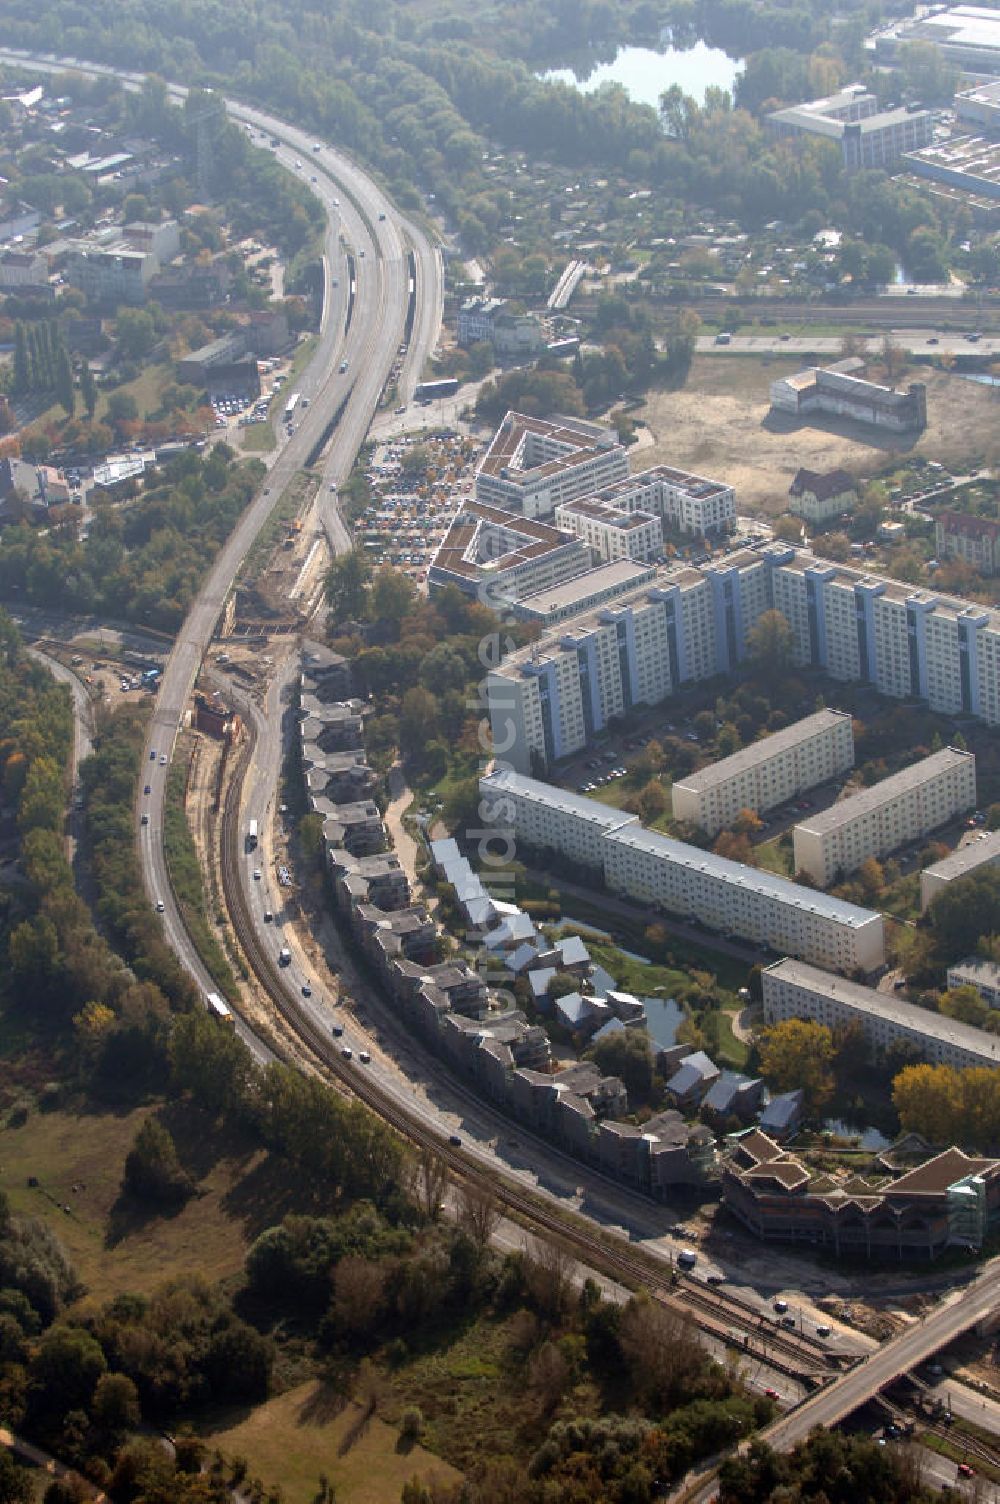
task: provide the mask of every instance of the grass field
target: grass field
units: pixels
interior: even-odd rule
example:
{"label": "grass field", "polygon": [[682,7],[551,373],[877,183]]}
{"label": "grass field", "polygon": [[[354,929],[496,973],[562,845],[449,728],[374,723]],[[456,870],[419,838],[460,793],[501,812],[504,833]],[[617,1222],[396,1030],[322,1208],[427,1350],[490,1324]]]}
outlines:
{"label": "grass field", "polygon": [[[297,1206],[281,1174],[257,1149],[211,1125],[198,1110],[187,1105],[163,1112],[183,1160],[198,1180],[198,1194],[173,1215],[142,1217],[118,1204],[125,1156],[150,1109],[35,1112],[23,1127],[0,1129],[0,1186],[8,1193],[13,1213],[41,1218],[57,1233],[92,1298],[102,1301],[122,1291],[149,1291],[170,1278],[197,1273],[212,1281],[223,1281],[241,1271],[247,1240]],[[27,1185],[29,1175],[40,1181],[37,1189]]]}
{"label": "grass field", "polygon": [[396,1429],[375,1416],[362,1425],[362,1406],[342,1399],[319,1382],[309,1380],[227,1425],[216,1424],[202,1431],[207,1442],[227,1454],[247,1457],[251,1473],[270,1485],[279,1484],[284,1504],[314,1504],[323,1474],[333,1486],[338,1504],[396,1504],[405,1483],[416,1475],[424,1481],[435,1475],[444,1481],[457,1482],[461,1474],[419,1446],[407,1446]]}

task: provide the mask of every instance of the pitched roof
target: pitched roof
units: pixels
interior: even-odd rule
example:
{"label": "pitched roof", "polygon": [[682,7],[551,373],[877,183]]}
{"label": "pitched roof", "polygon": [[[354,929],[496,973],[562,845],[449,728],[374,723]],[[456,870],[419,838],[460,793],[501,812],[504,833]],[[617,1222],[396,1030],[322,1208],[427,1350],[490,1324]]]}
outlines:
{"label": "pitched roof", "polygon": [[840,467],[828,472],[814,472],[801,467],[796,474],[789,489],[789,496],[798,497],[808,491],[821,501],[854,489],[855,483],[849,474]]}

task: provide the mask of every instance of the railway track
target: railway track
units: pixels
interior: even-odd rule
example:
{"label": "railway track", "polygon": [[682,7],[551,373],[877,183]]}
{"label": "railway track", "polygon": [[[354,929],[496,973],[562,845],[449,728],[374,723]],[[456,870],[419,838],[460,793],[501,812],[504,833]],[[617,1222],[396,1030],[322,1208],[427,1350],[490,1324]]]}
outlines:
{"label": "railway track", "polygon": [[[737,1297],[705,1288],[684,1276],[668,1290],[662,1285],[664,1270],[655,1261],[633,1254],[549,1208],[542,1199],[480,1166],[383,1090],[373,1076],[344,1061],[331,1036],[291,998],[278,968],[259,936],[241,881],[240,816],[243,783],[253,752],[253,735],[250,726],[227,790],[222,819],[222,881],[225,900],[238,941],[254,974],[283,1023],[323,1066],[338,1087],[352,1093],[406,1140],[443,1160],[453,1178],[487,1191],[509,1217],[561,1247],[570,1257],[631,1289],[647,1289],[657,1302],[692,1320],[708,1334],[747,1353],[792,1378],[814,1384],[836,1373],[836,1357],[808,1335],[778,1330]],[[294,1063],[279,1046],[275,1053]]]}

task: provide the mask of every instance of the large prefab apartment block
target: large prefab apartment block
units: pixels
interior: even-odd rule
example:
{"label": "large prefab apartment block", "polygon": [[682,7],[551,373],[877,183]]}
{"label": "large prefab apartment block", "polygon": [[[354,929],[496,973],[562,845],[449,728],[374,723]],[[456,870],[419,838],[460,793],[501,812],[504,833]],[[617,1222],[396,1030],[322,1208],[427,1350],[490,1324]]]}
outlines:
{"label": "large prefab apartment block", "polygon": [[672,789],[673,818],[694,824],[712,836],[732,823],[741,810],[767,811],[853,767],[854,759],[852,716],[835,710],[825,709],[761,739],[730,756],[674,782]]}
{"label": "large prefab apartment block", "polygon": [[976,768],[974,755],[950,746],[906,768],[895,775],[841,801],[795,825],[793,837],[795,870],[806,873],[818,884],[825,887],[839,875],[852,872],[870,857],[882,857],[924,836],[976,804]]}

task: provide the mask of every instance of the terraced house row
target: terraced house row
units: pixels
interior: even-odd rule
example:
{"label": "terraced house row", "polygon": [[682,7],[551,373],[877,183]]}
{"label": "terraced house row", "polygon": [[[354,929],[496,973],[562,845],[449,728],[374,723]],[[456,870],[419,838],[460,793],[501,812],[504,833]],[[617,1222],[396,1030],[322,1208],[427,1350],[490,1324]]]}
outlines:
{"label": "terraced house row", "polygon": [[487,691],[494,737],[512,768],[526,773],[584,749],[617,715],[669,698],[682,684],[737,671],[748,655],[748,635],[764,611],[778,609],[792,627],[794,664],[823,670],[838,680],[867,682],[891,698],[920,698],[942,714],[965,714],[1000,726],[1000,611],[824,560],[794,547],[774,543],[744,549],[702,566],[669,567],[630,593],[563,621],[533,644],[511,655],[488,676]]}

